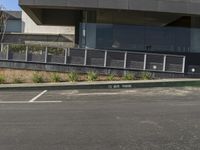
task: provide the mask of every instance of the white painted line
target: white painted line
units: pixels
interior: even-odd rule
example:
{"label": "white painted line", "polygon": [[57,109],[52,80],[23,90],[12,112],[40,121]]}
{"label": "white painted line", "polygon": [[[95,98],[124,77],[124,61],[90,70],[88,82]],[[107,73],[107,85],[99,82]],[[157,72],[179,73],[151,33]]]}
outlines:
{"label": "white painted line", "polygon": [[[108,95],[119,95],[121,93],[80,93],[73,96],[95,96]],[[72,95],[73,95],[73,94],[72,93]]]}
{"label": "white painted line", "polygon": [[34,102],[40,97],[48,91],[46,90],[45,90],[33,98],[28,102],[31,102],[29,103]]}
{"label": "white painted line", "polygon": [[33,103],[62,103],[62,101],[36,101]]}
{"label": "white painted line", "polygon": [[[24,101],[0,101],[0,104],[30,104],[30,102]],[[36,102],[32,102],[32,104],[45,103],[60,103],[63,101],[34,101]]]}
{"label": "white painted line", "polygon": [[112,95],[121,95],[134,94],[138,91],[134,90],[126,90],[126,91],[112,92],[101,92],[87,93],[67,93],[68,95],[77,96],[100,96],[103,95],[101,96],[106,95],[104,96],[109,95],[107,96]]}
{"label": "white painted line", "polygon": [[0,101],[0,104],[19,104],[28,103],[30,102],[24,101]]}

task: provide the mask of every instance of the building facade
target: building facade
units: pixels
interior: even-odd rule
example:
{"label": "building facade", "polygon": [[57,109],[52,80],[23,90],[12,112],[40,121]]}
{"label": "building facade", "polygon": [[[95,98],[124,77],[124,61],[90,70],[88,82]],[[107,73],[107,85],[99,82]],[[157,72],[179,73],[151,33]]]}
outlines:
{"label": "building facade", "polygon": [[34,22],[32,20],[24,11],[4,11],[5,15],[6,13],[7,19],[5,29],[5,34],[3,38],[3,42],[5,43],[32,44],[47,45],[51,46],[66,47],[68,46],[71,47],[73,46],[74,36],[74,27],[62,26],[50,26],[38,25]]}
{"label": "building facade", "polygon": [[105,49],[110,50],[124,50],[138,52],[160,53],[182,55],[186,56],[186,68],[187,72],[200,72],[200,60],[199,62],[200,53],[200,1],[182,0],[56,0],[58,1],[50,0],[49,1],[43,0],[38,1],[32,0],[19,0],[19,3],[22,8],[37,24],[41,25],[74,26],[75,30],[75,42],[76,46],[83,48]]}

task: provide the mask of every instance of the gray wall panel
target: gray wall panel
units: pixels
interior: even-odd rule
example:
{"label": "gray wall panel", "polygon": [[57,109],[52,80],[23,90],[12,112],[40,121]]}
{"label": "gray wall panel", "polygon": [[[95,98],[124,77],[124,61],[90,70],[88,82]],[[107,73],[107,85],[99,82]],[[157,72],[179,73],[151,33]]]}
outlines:
{"label": "gray wall panel", "polygon": [[200,14],[200,6],[200,1],[198,0],[199,2],[199,3],[188,3],[188,13],[196,14]]}
{"label": "gray wall panel", "polygon": [[62,6],[67,5],[67,0],[53,0],[55,1],[49,0],[35,0],[35,3],[41,4],[45,4],[44,3],[48,6],[49,4],[49,6],[53,5],[58,6]]}
{"label": "gray wall panel", "polygon": [[68,1],[67,5],[73,7],[84,7],[91,8],[89,7],[96,8],[98,7],[98,0],[68,0]]}
{"label": "gray wall panel", "polygon": [[124,1],[120,0],[97,0],[99,1],[98,4],[99,9],[100,8],[104,8],[117,9],[128,9],[129,0],[122,0]]}
{"label": "gray wall panel", "polygon": [[129,10],[142,10],[153,11],[157,11],[158,7],[158,0],[129,0]]}
{"label": "gray wall panel", "polygon": [[168,1],[160,0],[158,3],[158,11],[162,11],[166,12],[170,11],[171,12],[181,12],[188,13],[189,6],[188,5],[189,3],[188,2],[172,1]]}
{"label": "gray wall panel", "polygon": [[44,6],[49,7],[47,6],[51,7],[53,6],[54,7],[62,7],[67,6],[67,1],[69,0],[19,0],[19,5],[25,5],[38,6],[38,7],[40,6]]}
{"label": "gray wall panel", "polygon": [[19,0],[19,5],[34,5],[35,4],[34,0]]}

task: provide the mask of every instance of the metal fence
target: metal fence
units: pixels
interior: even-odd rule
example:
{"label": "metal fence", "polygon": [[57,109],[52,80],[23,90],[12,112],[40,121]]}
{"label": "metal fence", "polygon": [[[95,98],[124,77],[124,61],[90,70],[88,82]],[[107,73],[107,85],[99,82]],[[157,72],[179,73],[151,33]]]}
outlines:
{"label": "metal fence", "polygon": [[1,47],[0,56],[0,60],[15,61],[29,62],[44,63],[56,64],[77,65],[83,66],[102,67],[108,68],[125,69],[135,70],[154,71],[164,72],[185,73],[185,61],[186,57],[178,55],[158,54],[152,53],[132,52],[128,51],[110,50],[85,49],[71,48],[58,48],[28,45],[8,44],[3,44],[2,42]]}

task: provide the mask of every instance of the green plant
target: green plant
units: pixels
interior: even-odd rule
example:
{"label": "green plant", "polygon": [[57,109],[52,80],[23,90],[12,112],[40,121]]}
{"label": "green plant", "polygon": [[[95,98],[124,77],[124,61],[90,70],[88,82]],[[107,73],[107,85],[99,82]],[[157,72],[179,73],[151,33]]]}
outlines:
{"label": "green plant", "polygon": [[148,72],[142,72],[140,75],[140,79],[143,80],[151,80],[152,78],[152,74]]}
{"label": "green plant", "polygon": [[13,79],[13,83],[17,84],[18,83],[23,83],[23,81],[20,77],[16,77]]}
{"label": "green plant", "polygon": [[22,44],[11,44],[10,46],[9,44],[9,49],[13,52],[21,53],[25,53],[26,49],[26,46]]}
{"label": "green plant", "polygon": [[44,80],[41,74],[37,73],[34,73],[32,79],[33,82],[36,83],[43,83],[44,81]]}
{"label": "green plant", "polygon": [[4,84],[5,82],[5,76],[1,75],[0,76],[0,84]]}
{"label": "green plant", "polygon": [[123,76],[124,81],[125,80],[134,80],[135,78],[135,74],[129,72],[127,73]]}
{"label": "green plant", "polygon": [[87,71],[87,80],[90,81],[96,81],[98,77],[97,73],[93,71],[89,71],[88,73]]}
{"label": "green plant", "polygon": [[113,81],[115,76],[114,74],[109,74],[107,77],[108,82],[109,81]]}
{"label": "green plant", "polygon": [[56,82],[60,82],[61,80],[61,78],[58,74],[54,73],[51,77],[51,81]]}
{"label": "green plant", "polygon": [[49,47],[48,48],[48,53],[50,53],[56,55],[62,55],[64,51],[65,50],[61,48]]}
{"label": "green plant", "polygon": [[71,72],[68,74],[68,78],[70,82],[74,82],[78,81],[78,74],[75,72]]}

